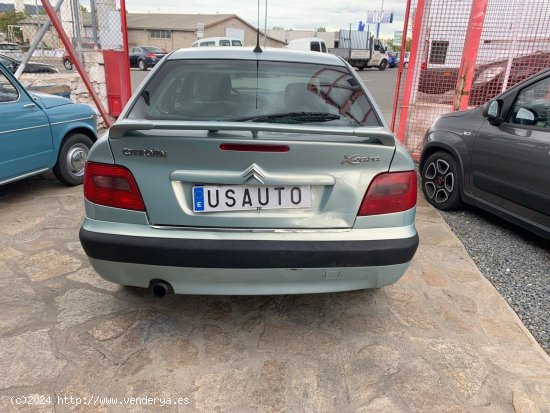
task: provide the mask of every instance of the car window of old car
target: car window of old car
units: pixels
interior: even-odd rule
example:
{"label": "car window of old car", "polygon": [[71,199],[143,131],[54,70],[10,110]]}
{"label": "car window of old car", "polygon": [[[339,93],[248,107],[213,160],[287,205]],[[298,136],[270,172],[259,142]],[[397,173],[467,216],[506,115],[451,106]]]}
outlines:
{"label": "car window of old car", "polygon": [[[380,126],[380,122],[367,97],[357,81],[345,66],[330,66],[310,63],[242,60],[174,60],[166,62],[155,74],[145,88],[148,95],[147,103],[143,93],[130,110],[127,118],[158,120],[200,120],[217,121],[269,116],[284,113],[310,113],[330,115],[323,123],[346,126],[354,125]],[[278,119],[278,123],[297,123],[291,119]]]}
{"label": "car window of old car", "polygon": [[4,103],[18,100],[19,94],[17,89],[4,74],[5,73],[0,72],[0,103]]}
{"label": "car window of old car", "polygon": [[537,82],[520,91],[515,104],[508,118],[508,123],[532,126],[550,129],[550,77]]}
{"label": "car window of old car", "polygon": [[223,39],[219,41],[219,46],[231,46],[230,41],[231,40],[225,40]]}

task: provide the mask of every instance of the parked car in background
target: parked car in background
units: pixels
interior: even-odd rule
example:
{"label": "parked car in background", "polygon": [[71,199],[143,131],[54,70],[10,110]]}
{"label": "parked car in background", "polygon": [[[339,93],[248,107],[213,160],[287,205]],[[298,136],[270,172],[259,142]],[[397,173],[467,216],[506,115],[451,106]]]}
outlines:
{"label": "parked car in background", "polygon": [[149,46],[138,46],[136,47],[130,47],[130,53],[129,57],[130,63],[130,67],[138,67],[140,70],[144,71],[151,67],[155,66],[167,53],[166,50],[157,47]]}
{"label": "parked car in background", "polygon": [[86,216],[80,231],[80,241],[94,268],[103,278],[119,284],[151,288],[158,297],[170,292],[192,294],[293,294],[377,288],[396,282],[404,273],[417,248],[418,238],[414,224],[417,182],[415,166],[409,154],[391,134],[360,77],[346,62],[331,54],[269,48],[258,54],[251,48],[194,48],[181,49],[169,55],[136,91],[116,123],[92,149],[86,166],[84,190]]}
{"label": "parked car in background", "polygon": [[59,180],[68,185],[82,184],[85,164],[89,150],[96,138],[96,113],[87,105],[73,103],[70,99],[42,93],[28,93],[4,66],[0,63],[0,136],[0,185],[42,173],[51,169]]}
{"label": "parked car in background", "polygon": [[196,41],[192,44],[192,47],[241,47],[244,45],[240,39],[231,37],[212,37],[210,38],[203,38]]}
{"label": "parked car in background", "polygon": [[[482,105],[490,99],[502,91],[505,80],[507,79],[507,85],[510,87],[545,69],[550,67],[550,53],[536,53],[517,57],[512,59],[508,77],[507,74],[508,60],[501,60],[486,64],[476,65],[470,95],[470,105],[475,106]],[[459,73],[459,68],[437,67],[429,67],[425,64],[420,74],[418,91],[425,93],[442,95],[449,92],[449,101],[453,100]]]}
{"label": "parked car in background", "polygon": [[[58,69],[53,66],[48,64],[29,61],[25,66],[23,73],[58,73]],[[5,66],[14,74],[20,65],[21,61],[6,55],[0,54],[0,62]]]}
{"label": "parked car in background", "polygon": [[327,48],[325,43],[323,39],[318,38],[311,38],[295,39],[290,41],[286,47],[287,48],[295,50],[310,51],[318,52],[327,53]]}
{"label": "parked car in background", "polygon": [[422,178],[422,189],[428,202],[442,210],[457,209],[464,203],[477,206],[544,237],[550,238],[550,70],[546,70],[515,86],[491,100],[483,107],[465,111],[449,113],[438,118],[428,131],[419,166]]}
{"label": "parked car in background", "polygon": [[395,67],[397,67],[402,57],[405,59],[403,65],[404,69],[408,67],[410,52],[405,52],[403,53],[399,51],[396,52],[392,52],[393,56],[394,54],[395,62]]}
{"label": "parked car in background", "polygon": [[394,68],[398,66],[399,64],[399,57],[398,52],[389,51],[387,52],[388,60],[388,64],[389,68]]}
{"label": "parked car in background", "polygon": [[24,53],[20,47],[20,46],[15,43],[4,42],[0,42],[0,54],[6,55],[14,58],[19,60],[23,58]]}
{"label": "parked car in background", "polygon": [[[64,67],[68,70],[73,70],[74,63],[71,58],[68,52],[66,50],[62,58]],[[95,43],[93,42],[83,42],[80,48],[84,51],[90,51],[95,49]]]}

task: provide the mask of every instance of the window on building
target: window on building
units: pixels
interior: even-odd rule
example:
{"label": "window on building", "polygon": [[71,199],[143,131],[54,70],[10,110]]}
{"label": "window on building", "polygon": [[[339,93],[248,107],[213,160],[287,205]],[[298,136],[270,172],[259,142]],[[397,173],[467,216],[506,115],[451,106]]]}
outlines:
{"label": "window on building", "polygon": [[432,41],[429,59],[429,63],[438,64],[444,64],[446,59],[447,52],[449,45],[449,41]]}
{"label": "window on building", "polygon": [[149,32],[150,34],[150,38],[155,39],[170,39],[171,37],[171,32],[168,30],[150,30]]}

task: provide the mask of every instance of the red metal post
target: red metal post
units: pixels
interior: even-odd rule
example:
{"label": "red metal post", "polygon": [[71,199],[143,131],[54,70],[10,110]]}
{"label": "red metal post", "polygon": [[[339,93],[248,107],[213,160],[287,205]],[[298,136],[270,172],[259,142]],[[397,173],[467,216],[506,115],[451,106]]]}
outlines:
{"label": "red metal post", "polygon": [[103,106],[92,85],[87,73],[81,63],[72,45],[70,40],[65,32],[59,19],[49,1],[50,0],[41,0],[43,6],[59,36],[72,61],[76,67],[78,72],[85,84],[89,92],[107,127],[111,126],[110,120]]}
{"label": "red metal post", "polygon": [[417,67],[416,63],[418,55],[419,46],[421,41],[420,36],[422,26],[425,4],[425,0],[418,0],[413,26],[411,48],[407,74],[405,82],[401,108],[397,135],[398,139],[403,142],[405,139],[405,131],[410,99],[412,90],[413,80]]}
{"label": "red metal post", "polygon": [[408,24],[411,4],[411,0],[407,0],[406,10],[403,29],[402,35],[402,39],[400,55],[401,56],[399,64],[396,85],[394,100],[393,110],[392,111],[391,130],[395,132],[395,125],[397,110],[398,101],[400,92],[400,86],[402,74],[404,66],[405,55],[406,49],[406,42],[408,30]]}
{"label": "red metal post", "polygon": [[123,72],[125,79],[122,80],[122,84],[124,87],[123,91],[126,92],[121,94],[121,100],[122,106],[125,106],[132,94],[131,87],[131,79],[129,59],[129,47],[128,40],[127,21],[125,0],[120,0],[121,29],[122,33],[123,46],[123,50],[126,56],[125,63],[125,67]]}
{"label": "red metal post", "polygon": [[456,90],[454,106],[454,110],[462,110],[467,109],[470,95],[471,87],[473,80],[474,71],[486,12],[488,3],[488,0],[474,0],[472,4],[464,46],[463,53]]}

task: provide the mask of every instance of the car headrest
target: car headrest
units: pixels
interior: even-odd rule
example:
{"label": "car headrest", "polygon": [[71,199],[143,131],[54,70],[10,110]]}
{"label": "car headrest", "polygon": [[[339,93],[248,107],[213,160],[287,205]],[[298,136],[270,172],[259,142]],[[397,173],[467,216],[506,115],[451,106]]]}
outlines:
{"label": "car headrest", "polygon": [[307,83],[291,83],[286,86],[284,96],[284,101],[286,106],[304,106],[304,110],[311,109],[319,104],[318,90],[314,85]]}

